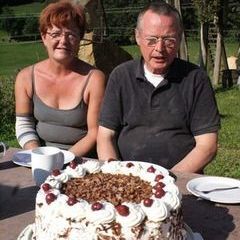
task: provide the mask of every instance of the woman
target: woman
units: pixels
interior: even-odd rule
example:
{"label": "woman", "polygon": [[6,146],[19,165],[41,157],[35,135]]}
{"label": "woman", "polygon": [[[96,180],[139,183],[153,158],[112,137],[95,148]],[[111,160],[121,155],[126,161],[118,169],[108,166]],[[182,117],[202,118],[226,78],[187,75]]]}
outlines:
{"label": "woman", "polygon": [[77,55],[79,47],[79,43],[84,34],[85,26],[85,19],[83,8],[79,5],[74,4],[70,1],[58,1],[60,2],[50,4],[43,10],[40,16],[40,31],[43,43],[46,48],[48,55],[47,59],[25,68],[18,73],[16,80],[15,88],[16,108],[16,134],[19,144],[25,149],[32,149],[42,145],[51,145],[66,149],[72,152],[77,156],[94,156],[90,154],[94,152],[98,126],[98,119],[99,111],[105,88],[105,78],[103,73],[92,66],[78,59]]}

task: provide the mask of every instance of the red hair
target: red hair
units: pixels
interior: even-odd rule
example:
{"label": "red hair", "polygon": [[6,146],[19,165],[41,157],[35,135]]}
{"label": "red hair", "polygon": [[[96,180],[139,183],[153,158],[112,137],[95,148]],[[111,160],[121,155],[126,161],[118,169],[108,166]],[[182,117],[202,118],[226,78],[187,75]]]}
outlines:
{"label": "red hair", "polygon": [[63,27],[67,27],[73,24],[74,24],[79,28],[80,32],[80,38],[82,38],[84,34],[85,30],[85,21],[86,23],[83,7],[79,4],[75,4],[68,0],[65,0],[50,4],[41,12],[39,20],[39,27],[40,31],[42,34],[46,34],[48,28],[52,28],[53,26],[54,25],[60,28]]}

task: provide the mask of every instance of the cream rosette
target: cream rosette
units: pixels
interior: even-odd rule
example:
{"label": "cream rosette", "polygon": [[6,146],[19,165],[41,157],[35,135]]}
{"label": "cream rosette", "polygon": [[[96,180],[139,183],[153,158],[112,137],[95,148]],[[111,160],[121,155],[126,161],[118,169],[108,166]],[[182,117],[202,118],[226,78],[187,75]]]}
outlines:
{"label": "cream rosette", "polygon": [[117,211],[116,214],[116,221],[120,223],[123,227],[134,227],[138,225],[142,222],[145,217],[145,214],[142,209],[140,205],[132,203],[123,203],[123,205],[127,206],[129,209],[129,215],[125,216],[120,215]]}
{"label": "cream rosette", "polygon": [[86,219],[91,222],[92,222],[97,225],[99,224],[103,224],[112,222],[115,218],[115,210],[114,206],[110,203],[104,202],[100,203],[103,205],[101,209],[97,210],[92,210],[92,206],[90,203],[88,207],[87,206],[86,215]]}
{"label": "cream rosette", "polygon": [[122,173],[122,163],[119,161],[113,161],[109,162],[104,162],[102,166],[101,165],[101,170],[103,173],[118,174]]}
{"label": "cream rosette", "polygon": [[167,207],[167,208],[171,210],[171,209],[175,210],[179,208],[181,205],[181,201],[178,195],[171,192],[166,192],[166,194],[160,199],[164,201]]}
{"label": "cream rosette", "polygon": [[65,172],[70,178],[77,178],[84,177],[86,173],[86,171],[79,163],[74,169],[69,166],[66,167]]}
{"label": "cream rosette", "polygon": [[99,161],[94,160],[90,160],[85,162],[81,165],[88,173],[96,173],[100,171],[101,167],[101,165]]}
{"label": "cream rosette", "polygon": [[64,218],[73,220],[77,222],[78,222],[82,219],[86,217],[86,212],[88,205],[89,205],[87,201],[80,199],[82,200],[78,201],[74,204],[70,206],[70,204],[69,206],[66,200],[64,204],[62,207],[63,207],[62,214]]}
{"label": "cream rosette", "polygon": [[148,220],[156,222],[162,221],[166,219],[169,215],[169,212],[165,204],[162,200],[154,198],[153,201],[152,205],[148,207],[143,204],[143,200],[141,203],[141,206],[144,212],[148,218]]}

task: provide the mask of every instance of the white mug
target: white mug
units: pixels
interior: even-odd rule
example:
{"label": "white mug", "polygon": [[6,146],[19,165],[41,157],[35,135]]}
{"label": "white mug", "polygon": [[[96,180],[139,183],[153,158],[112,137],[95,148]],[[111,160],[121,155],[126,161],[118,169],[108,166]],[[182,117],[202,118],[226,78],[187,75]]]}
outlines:
{"label": "white mug", "polygon": [[54,169],[62,169],[62,168],[64,164],[64,155],[62,151],[58,148],[49,146],[45,146],[43,147],[39,147],[32,150],[31,155],[31,165],[33,178],[35,181],[37,186],[40,186],[46,179],[51,173]]}
{"label": "white mug", "polygon": [[6,144],[2,142],[0,142],[0,159],[5,155],[7,148]]}

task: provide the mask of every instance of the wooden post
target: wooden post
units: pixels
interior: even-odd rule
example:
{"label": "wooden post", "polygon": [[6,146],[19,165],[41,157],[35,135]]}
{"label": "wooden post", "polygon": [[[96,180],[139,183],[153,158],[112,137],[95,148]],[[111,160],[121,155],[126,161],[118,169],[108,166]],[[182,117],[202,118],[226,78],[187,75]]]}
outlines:
{"label": "wooden post", "polygon": [[221,69],[221,65],[223,65],[222,78],[222,86],[225,87],[231,87],[233,84],[232,75],[230,70],[229,69],[227,61],[227,57],[224,43],[222,34],[223,24],[223,12],[225,7],[226,9],[226,3],[227,5],[228,1],[221,0],[220,2],[220,6],[221,6],[217,12],[216,20],[217,30],[217,38],[216,53],[214,67],[213,80],[213,84],[216,85],[220,82],[219,79]]}
{"label": "wooden post", "polygon": [[218,29],[217,37],[216,50],[214,66],[213,77],[213,85],[217,85],[219,82],[219,78],[221,66],[221,62],[222,48],[221,40],[222,38],[221,34]]}
{"label": "wooden post", "polygon": [[[182,38],[179,51],[179,56],[180,58],[185,60],[188,61],[188,55],[187,44],[185,34],[183,30]],[[181,17],[182,19],[181,6],[181,1],[179,0],[175,0],[174,3],[175,8],[179,11]]]}
{"label": "wooden post", "polygon": [[205,69],[207,69],[208,52],[208,26],[209,26],[208,22],[201,22],[200,31],[200,66]]}

